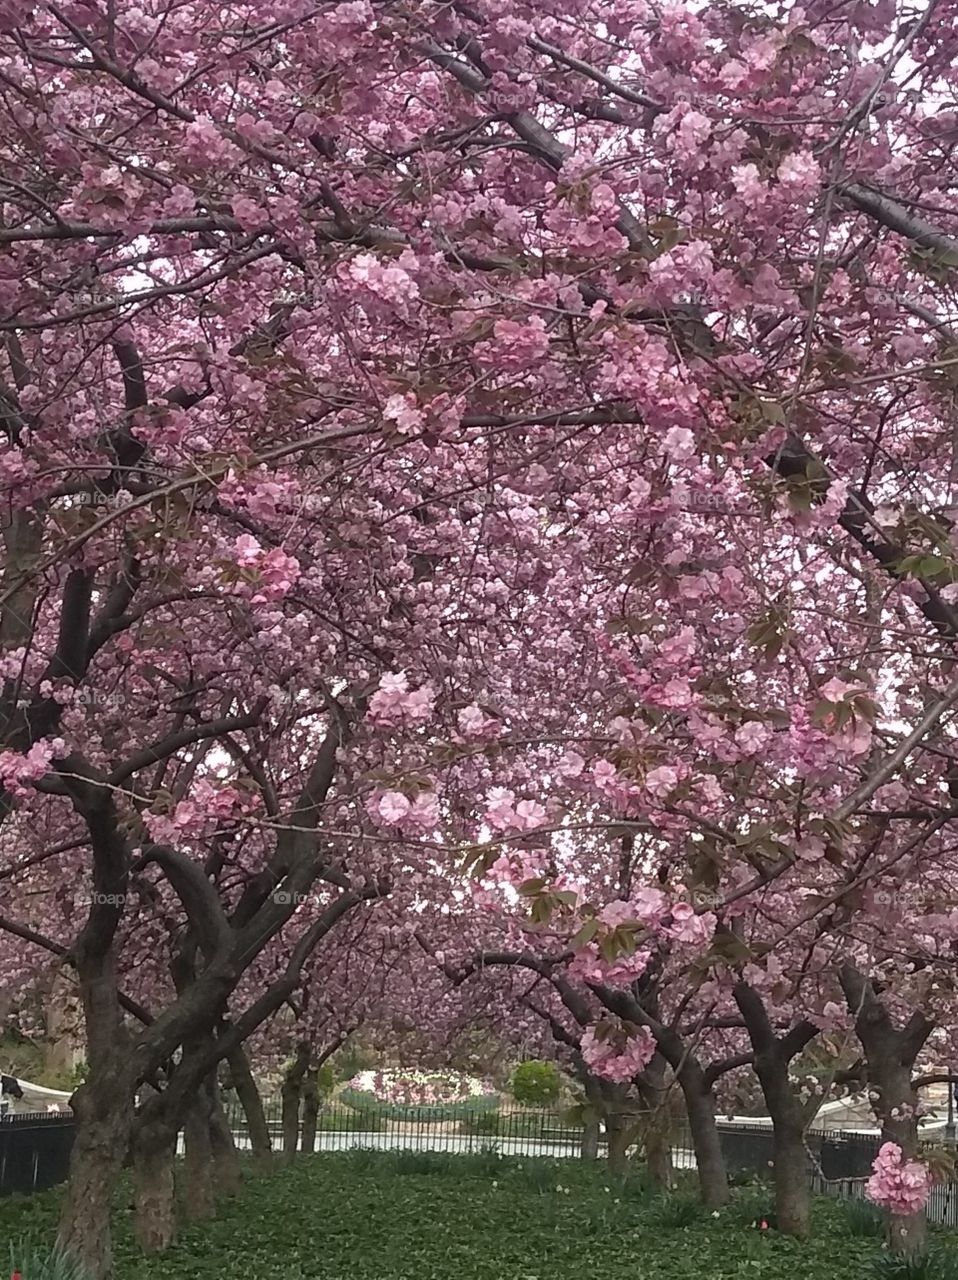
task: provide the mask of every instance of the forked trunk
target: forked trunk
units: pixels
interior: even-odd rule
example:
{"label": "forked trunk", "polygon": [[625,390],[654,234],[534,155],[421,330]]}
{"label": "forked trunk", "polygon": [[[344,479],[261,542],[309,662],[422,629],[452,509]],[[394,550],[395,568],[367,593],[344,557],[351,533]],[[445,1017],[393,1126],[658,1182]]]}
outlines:
{"label": "forked trunk", "polygon": [[[912,1084],[912,1069],[935,1024],[916,1008],[902,1027],[897,1026],[871,981],[849,963],[840,969],[840,980],[865,1056],[868,1082],[875,1099],[874,1107],[882,1129],[882,1143],[895,1143],[907,1159],[919,1155],[917,1119],[918,1096]],[[892,1252],[905,1258],[916,1258],[927,1250],[927,1224],[925,1211],[905,1216],[889,1214],[887,1218],[888,1243]]]}

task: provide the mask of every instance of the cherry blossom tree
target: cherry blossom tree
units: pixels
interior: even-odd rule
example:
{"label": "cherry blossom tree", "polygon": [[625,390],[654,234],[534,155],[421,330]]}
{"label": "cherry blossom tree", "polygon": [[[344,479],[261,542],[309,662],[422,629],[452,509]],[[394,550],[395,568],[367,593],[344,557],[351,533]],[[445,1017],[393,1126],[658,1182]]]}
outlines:
{"label": "cherry blossom tree", "polygon": [[[310,957],[396,896],[399,918],[466,901],[460,852],[470,845],[479,951],[490,904],[554,936],[531,947],[523,925],[493,927],[493,945],[547,963],[622,1024],[591,1018],[582,1055],[616,1076],[666,1060],[709,1142],[710,1066],[690,1025],[735,1019],[791,1154],[802,1116],[787,1077],[793,1050],[846,1001],[874,1077],[857,990],[939,1020],[958,922],[952,899],[958,567],[950,534],[956,509],[953,112],[954,5],[650,7],[645,0],[378,4],[114,7],[7,0],[0,7],[4,126],[0,150],[0,389],[3,574],[0,590],[2,845],[3,990],[15,989],[53,954],[76,969],[90,1049],[62,1241],[103,1276],[109,1274],[108,1194],[129,1144],[157,1153],[152,1194],[167,1199],[169,1142],[222,1061],[300,991]],[[624,888],[595,834],[625,825],[639,851]],[[135,958],[151,957],[145,989],[131,985]],[[269,953],[266,989],[243,984]],[[132,1096],[142,1082],[156,1087],[137,1118]],[[647,975],[658,1013],[631,989]]]}

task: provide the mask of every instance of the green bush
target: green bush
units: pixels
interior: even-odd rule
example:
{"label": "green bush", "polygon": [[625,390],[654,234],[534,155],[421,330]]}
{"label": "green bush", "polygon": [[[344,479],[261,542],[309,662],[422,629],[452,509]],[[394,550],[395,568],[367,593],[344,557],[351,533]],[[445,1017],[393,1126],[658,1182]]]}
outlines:
{"label": "green bush", "polygon": [[561,1093],[562,1078],[554,1062],[532,1060],[518,1064],[511,1075],[510,1092],[520,1105],[545,1107],[555,1105]]}

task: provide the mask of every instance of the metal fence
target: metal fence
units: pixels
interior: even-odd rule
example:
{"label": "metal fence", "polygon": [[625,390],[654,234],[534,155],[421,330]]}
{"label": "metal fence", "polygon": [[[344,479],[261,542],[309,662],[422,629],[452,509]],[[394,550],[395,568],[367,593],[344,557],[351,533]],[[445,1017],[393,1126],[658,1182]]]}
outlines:
{"label": "metal fence", "polygon": [[[313,1151],[340,1151],[359,1147],[386,1150],[404,1149],[442,1151],[453,1153],[475,1153],[494,1145],[502,1155],[573,1157],[581,1154],[584,1127],[569,1123],[561,1111],[524,1109],[508,1112],[484,1109],[411,1107],[359,1110],[334,1101],[323,1106],[318,1115]],[[234,1098],[227,1103],[227,1118],[238,1146],[243,1150],[250,1145],[245,1113]],[[282,1146],[282,1108],[279,1098],[264,1100],[264,1112],[274,1149]],[[301,1122],[298,1143],[300,1151],[305,1148]],[[600,1147],[605,1144],[605,1134],[600,1132]]]}
{"label": "metal fence", "polygon": [[[489,1110],[461,1108],[372,1108],[365,1112],[332,1100],[319,1109],[313,1151],[343,1151],[358,1147],[385,1150],[422,1150],[469,1154],[493,1147],[504,1156],[576,1158],[582,1154],[585,1130],[560,1111],[539,1109]],[[0,1116],[0,1195],[44,1190],[66,1180],[75,1127],[72,1115],[35,1114]],[[816,1192],[861,1199],[881,1140],[876,1134],[815,1131],[807,1135],[808,1176]],[[718,1121],[721,1146],[730,1175],[769,1177],[773,1167],[773,1135],[769,1124]],[[958,1185],[958,1180],[934,1186],[926,1208],[930,1222],[958,1228]],[[677,1124],[672,1135],[672,1161],[677,1169],[695,1168],[689,1130]],[[246,1117],[234,1096],[227,1101],[227,1118],[239,1149],[250,1147]],[[264,1111],[273,1148],[282,1147],[282,1107],[279,1098],[265,1100]],[[606,1134],[600,1125],[599,1152],[606,1150]],[[298,1148],[305,1148],[300,1121]]]}
{"label": "metal fence", "polygon": [[28,1194],[55,1186],[66,1179],[75,1129],[74,1118],[69,1115],[57,1117],[43,1113],[7,1115],[0,1117],[0,1196],[16,1193]]}

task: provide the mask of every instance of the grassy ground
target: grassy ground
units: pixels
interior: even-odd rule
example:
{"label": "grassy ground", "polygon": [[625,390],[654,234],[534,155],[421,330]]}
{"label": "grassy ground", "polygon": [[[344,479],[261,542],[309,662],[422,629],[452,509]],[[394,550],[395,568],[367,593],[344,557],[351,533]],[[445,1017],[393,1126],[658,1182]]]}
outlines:
{"label": "grassy ground", "polygon": [[[881,1241],[860,1231],[840,1204],[817,1203],[814,1239],[802,1244],[752,1225],[769,1210],[766,1192],[753,1188],[737,1191],[734,1202],[717,1217],[701,1210],[691,1192],[681,1189],[666,1199],[651,1194],[638,1175],[620,1186],[610,1182],[598,1165],[409,1153],[384,1154],[360,1152],[311,1156],[292,1169],[249,1180],[240,1198],[223,1203],[216,1221],[183,1229],[178,1244],[161,1258],[143,1259],[132,1242],[128,1197],[124,1196],[116,1215],[117,1280],[374,1280],[581,1280],[588,1276],[620,1280],[869,1280]],[[0,1239],[51,1238],[56,1212],[56,1194],[0,1200]]]}

